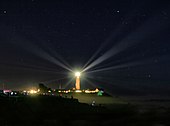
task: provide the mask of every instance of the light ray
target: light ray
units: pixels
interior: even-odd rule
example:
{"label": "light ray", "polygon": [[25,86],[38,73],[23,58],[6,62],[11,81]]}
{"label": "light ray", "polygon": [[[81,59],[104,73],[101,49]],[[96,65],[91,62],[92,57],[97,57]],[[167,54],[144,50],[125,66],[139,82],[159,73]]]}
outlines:
{"label": "light ray", "polygon": [[110,70],[114,70],[128,67],[132,67],[133,65],[133,67],[139,65],[143,65],[144,63],[145,62],[142,63],[138,61],[139,62],[134,62],[123,64],[110,67],[99,69],[91,71],[86,72],[86,73],[90,73],[101,72]]}
{"label": "light ray", "polygon": [[49,51],[54,54],[54,57],[58,59],[65,64],[68,68],[73,69],[70,65],[70,63],[69,65],[67,61],[66,63],[66,60],[54,50],[48,47],[48,51]]}
{"label": "light ray", "polygon": [[[51,45],[50,41],[49,43],[48,41],[48,45],[46,45],[43,43],[44,41],[46,43],[42,37],[43,36],[39,37],[41,36],[35,38],[36,41],[38,39],[39,42],[42,42],[42,43],[42,47],[43,51],[46,51],[44,52],[48,51],[48,54],[60,61],[62,63],[69,68],[72,69],[72,68],[68,63],[67,61],[66,63],[66,60],[54,50],[57,50],[55,48],[51,48],[55,46],[53,45]],[[49,45],[50,43],[50,46]]]}
{"label": "light ray", "polygon": [[73,81],[74,77],[70,79],[64,86],[65,90],[67,88],[69,84]]}
{"label": "light ray", "polygon": [[[44,67],[40,67],[39,65],[39,67],[34,65],[30,65],[26,64],[28,65],[22,64],[13,64],[5,63],[5,66],[8,65],[10,66],[8,67],[14,67],[20,69],[30,69],[36,71],[48,72],[58,74],[68,74],[65,72],[60,72],[56,71],[53,69],[48,69]],[[0,63],[0,64],[4,64],[4,63]]]}
{"label": "light ray", "polygon": [[18,67],[23,67],[27,68],[34,69],[42,71],[49,71],[50,72],[63,74],[63,72],[59,72],[54,69],[51,69],[40,66],[33,65],[23,64],[18,65],[17,63]]}
{"label": "light ray", "polygon": [[[104,54],[100,57],[94,61],[89,65],[85,68],[84,67],[83,72],[86,71],[99,64],[116,55],[119,53],[123,52],[124,51],[128,48],[132,46],[141,42],[146,39],[146,36],[150,36],[161,30],[159,29],[163,29],[166,25],[167,24],[157,24],[160,22],[153,22],[153,20],[156,20],[154,19],[158,17],[154,17],[142,25],[135,31],[133,32],[128,36],[119,42],[118,43],[118,44],[114,46]],[[151,27],[153,27],[151,32],[150,26]],[[152,26],[150,25],[151,23],[152,25]],[[144,31],[146,32],[141,32]]]}
{"label": "light ray", "polygon": [[[86,71],[91,68],[99,64],[113,56],[117,54],[121,51],[128,47],[128,45],[126,42],[126,46],[124,46],[125,45],[122,43],[120,44],[116,47],[114,47],[107,52],[96,60],[83,70],[83,72]],[[123,49],[123,46],[125,47]]]}
{"label": "light ray", "polygon": [[61,66],[61,67],[66,69],[72,72],[72,70],[65,65],[61,63],[61,62],[57,60],[53,57],[51,56],[47,53],[40,49],[38,51],[34,51],[34,53],[42,58],[47,60],[57,65]]}
{"label": "light ray", "polygon": [[40,57],[41,58],[46,60],[49,61],[54,64],[62,67],[63,68],[68,70],[72,72],[72,70],[65,65],[59,61],[54,57],[50,55],[42,49],[39,47],[30,43],[31,42],[25,41],[24,43],[20,42],[16,43],[24,49],[35,55]]}
{"label": "light ray", "polygon": [[[83,67],[84,70],[90,62],[91,63],[95,58],[102,50],[102,49],[112,41],[121,33],[122,33],[122,30],[125,26],[120,23],[118,26],[117,24],[117,26],[112,32],[108,38],[101,44],[99,48],[91,57]],[[135,9],[133,10],[127,14],[124,18],[124,22],[126,22],[130,20],[131,18],[131,21],[133,17],[134,18],[133,14],[134,15],[137,13]]]}
{"label": "light ray", "polygon": [[99,87],[99,85],[97,85],[92,82],[86,78],[83,79],[88,82],[91,86],[95,88]]}

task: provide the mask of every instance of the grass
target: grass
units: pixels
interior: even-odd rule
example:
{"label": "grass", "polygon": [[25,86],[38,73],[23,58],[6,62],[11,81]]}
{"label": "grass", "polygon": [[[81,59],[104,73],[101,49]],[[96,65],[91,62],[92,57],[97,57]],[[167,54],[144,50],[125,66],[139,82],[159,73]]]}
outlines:
{"label": "grass", "polygon": [[77,93],[72,93],[68,94],[63,94],[63,98],[64,97],[70,98],[72,94],[73,98],[78,99],[79,102],[84,103],[91,104],[93,100],[94,102],[95,100],[96,105],[102,104],[101,105],[117,104],[127,104],[127,103],[126,101],[119,98],[113,97],[108,95],[98,96],[97,94],[93,94]]}
{"label": "grass", "polygon": [[[5,97],[0,97],[0,106],[1,110],[0,119],[0,126],[15,126],[13,125],[21,126],[25,125],[26,126],[62,126],[67,125],[72,126],[79,125],[86,126],[84,125],[93,126],[117,125],[130,126],[166,126],[170,125],[169,119],[170,113],[170,108],[149,108],[144,111],[139,111],[141,106],[136,105],[128,104],[119,98],[114,98],[110,96],[105,96],[107,95],[101,97],[94,94],[79,94],[75,93],[77,94],[72,94],[74,98],[78,98],[86,103],[79,103],[77,99],[71,99],[71,94],[67,95],[67,98],[63,97],[47,96],[17,97],[17,101],[15,97],[11,98]],[[95,99],[97,103],[102,103],[107,106],[93,106],[86,104],[87,103],[91,103],[90,101]]]}

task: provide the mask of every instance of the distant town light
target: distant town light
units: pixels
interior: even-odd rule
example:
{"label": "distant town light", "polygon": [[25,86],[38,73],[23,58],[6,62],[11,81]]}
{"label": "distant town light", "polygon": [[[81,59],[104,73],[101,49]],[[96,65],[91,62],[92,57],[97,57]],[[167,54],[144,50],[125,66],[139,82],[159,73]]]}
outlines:
{"label": "distant town light", "polygon": [[11,92],[11,96],[12,95],[15,93]]}
{"label": "distant town light", "polygon": [[74,91],[77,93],[81,93],[83,91],[79,90]]}
{"label": "distant town light", "polygon": [[30,90],[29,93],[32,94],[36,94],[38,92],[34,90]]}
{"label": "distant town light", "polygon": [[34,90],[31,90],[30,93],[33,94],[34,92]]}
{"label": "distant town light", "polygon": [[85,93],[98,93],[99,91],[99,89],[97,88],[94,90],[85,90]]}

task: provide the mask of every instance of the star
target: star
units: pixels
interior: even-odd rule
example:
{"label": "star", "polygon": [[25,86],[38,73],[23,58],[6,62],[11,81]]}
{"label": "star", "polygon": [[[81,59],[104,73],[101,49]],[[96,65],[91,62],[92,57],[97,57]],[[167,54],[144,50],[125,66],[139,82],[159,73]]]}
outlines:
{"label": "star", "polygon": [[142,57],[146,56],[144,55],[146,54],[142,53]]}
{"label": "star", "polygon": [[155,58],[154,63],[157,63],[158,61],[158,59],[156,59]]}
{"label": "star", "polygon": [[143,14],[140,16],[145,17],[146,17],[146,14]]}
{"label": "star", "polygon": [[150,74],[146,77],[151,78],[151,74]]}
{"label": "star", "polygon": [[125,21],[124,23],[124,21],[121,23],[127,25],[129,23]]}
{"label": "star", "polygon": [[117,10],[113,10],[113,14],[121,12],[119,10],[115,11]]}
{"label": "star", "polygon": [[160,12],[164,15],[166,15],[168,14],[164,11],[162,11]]}
{"label": "star", "polygon": [[5,14],[8,12],[5,10],[2,12]]}

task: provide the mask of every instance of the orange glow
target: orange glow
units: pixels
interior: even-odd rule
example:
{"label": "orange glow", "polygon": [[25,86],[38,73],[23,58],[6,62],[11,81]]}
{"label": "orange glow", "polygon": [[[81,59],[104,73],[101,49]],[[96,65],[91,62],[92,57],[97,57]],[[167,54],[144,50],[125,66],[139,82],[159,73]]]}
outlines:
{"label": "orange glow", "polygon": [[30,91],[27,92],[31,94],[36,94],[38,92],[34,90],[30,90]]}
{"label": "orange glow", "polygon": [[76,78],[76,84],[75,87],[76,85],[76,90],[80,90],[80,77],[78,75]]}
{"label": "orange glow", "polygon": [[83,91],[79,90],[74,91],[77,93],[81,93]]}

